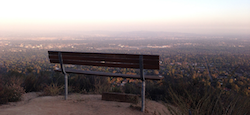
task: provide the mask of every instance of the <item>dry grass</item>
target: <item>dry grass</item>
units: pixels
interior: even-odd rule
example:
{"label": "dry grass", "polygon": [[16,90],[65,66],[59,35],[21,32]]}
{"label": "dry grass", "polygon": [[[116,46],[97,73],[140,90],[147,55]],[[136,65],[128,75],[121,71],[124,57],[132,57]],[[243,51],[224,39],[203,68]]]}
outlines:
{"label": "dry grass", "polygon": [[61,94],[63,90],[63,86],[56,86],[58,85],[53,83],[49,85],[46,85],[43,91],[43,94],[41,95],[49,96],[53,96]]}
{"label": "dry grass", "polygon": [[[174,91],[170,87],[169,91],[172,98],[173,102],[176,107],[168,106],[167,105],[168,109],[172,115],[184,115],[188,114],[195,115],[244,115],[250,114],[249,107],[250,109],[250,98],[245,96],[242,96],[233,92],[227,92],[210,88],[205,91],[204,95],[200,96],[200,93],[198,92],[191,94],[189,91],[185,90],[184,95],[186,95],[185,97],[179,95]],[[175,108],[177,107],[178,109]]]}
{"label": "dry grass", "polygon": [[20,78],[16,77],[12,77],[10,78],[5,81],[6,82],[3,86],[3,84],[0,84],[1,85],[0,88],[0,104],[3,104],[9,102],[15,102],[21,100],[22,93],[23,94],[25,93],[25,89],[24,91],[23,87],[21,87],[22,81]]}

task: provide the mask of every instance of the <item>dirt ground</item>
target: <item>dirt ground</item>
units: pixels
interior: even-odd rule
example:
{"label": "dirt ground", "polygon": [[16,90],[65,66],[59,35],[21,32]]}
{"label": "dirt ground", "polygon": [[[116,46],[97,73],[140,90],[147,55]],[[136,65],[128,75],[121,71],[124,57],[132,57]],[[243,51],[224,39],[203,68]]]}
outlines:
{"label": "dirt ground", "polygon": [[146,112],[144,113],[143,114],[140,110],[140,104],[135,105],[130,103],[117,102],[111,101],[105,101],[101,100],[101,95],[93,95],[73,94],[69,95],[68,100],[64,100],[64,96],[39,96],[38,97],[39,93],[31,92],[33,93],[27,93],[23,95],[22,100],[23,101],[18,102],[14,102],[4,105],[0,106],[0,115],[157,115],[161,114],[162,115],[169,115],[168,109],[162,104],[159,103],[154,101],[148,100],[146,100]]}

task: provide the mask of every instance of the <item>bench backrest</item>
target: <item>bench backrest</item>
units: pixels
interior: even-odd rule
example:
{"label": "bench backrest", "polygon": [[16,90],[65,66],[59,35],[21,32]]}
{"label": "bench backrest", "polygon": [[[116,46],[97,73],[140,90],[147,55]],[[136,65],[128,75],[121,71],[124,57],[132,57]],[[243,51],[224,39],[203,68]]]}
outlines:
{"label": "bench backrest", "polygon": [[61,55],[63,63],[64,64],[84,65],[99,66],[110,67],[129,68],[133,68],[137,69],[140,68],[140,56],[143,56],[143,69],[159,69],[159,55],[148,55],[128,54],[122,54],[102,53],[96,53],[78,52],[74,52],[56,51],[48,51],[49,55],[50,62],[53,63],[60,63],[59,55]]}

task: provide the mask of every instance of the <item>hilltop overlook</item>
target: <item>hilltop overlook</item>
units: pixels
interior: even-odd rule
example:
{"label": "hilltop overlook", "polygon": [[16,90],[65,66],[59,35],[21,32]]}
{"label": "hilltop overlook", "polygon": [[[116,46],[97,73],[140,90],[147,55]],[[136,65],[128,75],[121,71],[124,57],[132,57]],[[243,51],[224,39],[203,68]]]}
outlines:
{"label": "hilltop overlook", "polygon": [[101,100],[101,95],[95,95],[91,94],[89,95],[77,94],[73,94],[69,95],[69,99],[64,101],[63,96],[45,96],[37,97],[38,95],[39,94],[34,92],[32,93],[23,94],[22,101],[18,102],[14,102],[7,105],[4,105],[0,106],[0,114],[3,115],[25,115],[29,114],[34,115],[85,115],[138,115],[161,115],[166,113],[169,114],[168,111],[167,107],[157,102],[149,100],[146,101],[147,106],[146,107],[146,112],[142,113],[139,106],[134,104],[119,102],[109,101],[105,101]]}
{"label": "hilltop overlook", "polygon": [[[143,54],[160,55],[159,62],[160,67],[159,71],[149,70],[144,71],[148,75],[159,74],[165,78],[159,81],[146,81],[146,98],[178,106],[183,113],[194,112],[198,114],[210,114],[213,112],[239,114],[239,112],[244,113],[249,113],[250,101],[250,41],[249,36],[215,36],[186,34],[164,35],[159,34],[146,37],[131,33],[134,35],[103,37],[104,36],[95,37],[87,36],[83,37],[78,35],[67,38],[67,36],[47,36],[49,38],[44,39],[43,36],[37,36],[32,39],[10,39],[13,37],[3,36],[0,41],[0,103],[3,104],[19,100],[19,95],[24,93],[57,90],[47,95],[54,95],[63,94],[64,81],[63,74],[54,72],[54,69],[59,67],[59,64],[53,64],[49,63],[48,54],[48,50],[82,52],[107,53]],[[109,77],[103,78],[92,76],[73,74],[69,74],[69,93],[100,94],[103,92],[118,92],[132,94],[140,94],[140,81],[132,79],[116,78]],[[86,66],[65,65],[66,68],[77,68],[83,70],[97,71],[111,73],[117,73],[135,75],[139,75],[138,69]],[[179,98],[183,102],[177,103]],[[57,39],[50,39],[50,37],[54,37]],[[233,111],[226,111],[232,108]],[[19,38],[26,38],[24,36]]]}

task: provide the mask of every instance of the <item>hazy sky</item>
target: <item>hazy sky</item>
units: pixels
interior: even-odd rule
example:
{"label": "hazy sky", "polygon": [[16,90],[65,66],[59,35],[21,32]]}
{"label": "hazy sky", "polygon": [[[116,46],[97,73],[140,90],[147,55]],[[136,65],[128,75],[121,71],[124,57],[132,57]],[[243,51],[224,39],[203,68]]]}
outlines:
{"label": "hazy sky", "polygon": [[32,0],[0,0],[0,31],[57,31],[68,30],[75,31],[73,30],[84,31],[100,30],[109,31],[157,31],[176,32],[199,33],[208,33],[223,34],[227,33],[234,34],[250,34],[250,0],[150,0],[125,0],[121,1],[117,0],[38,0],[40,1]]}

